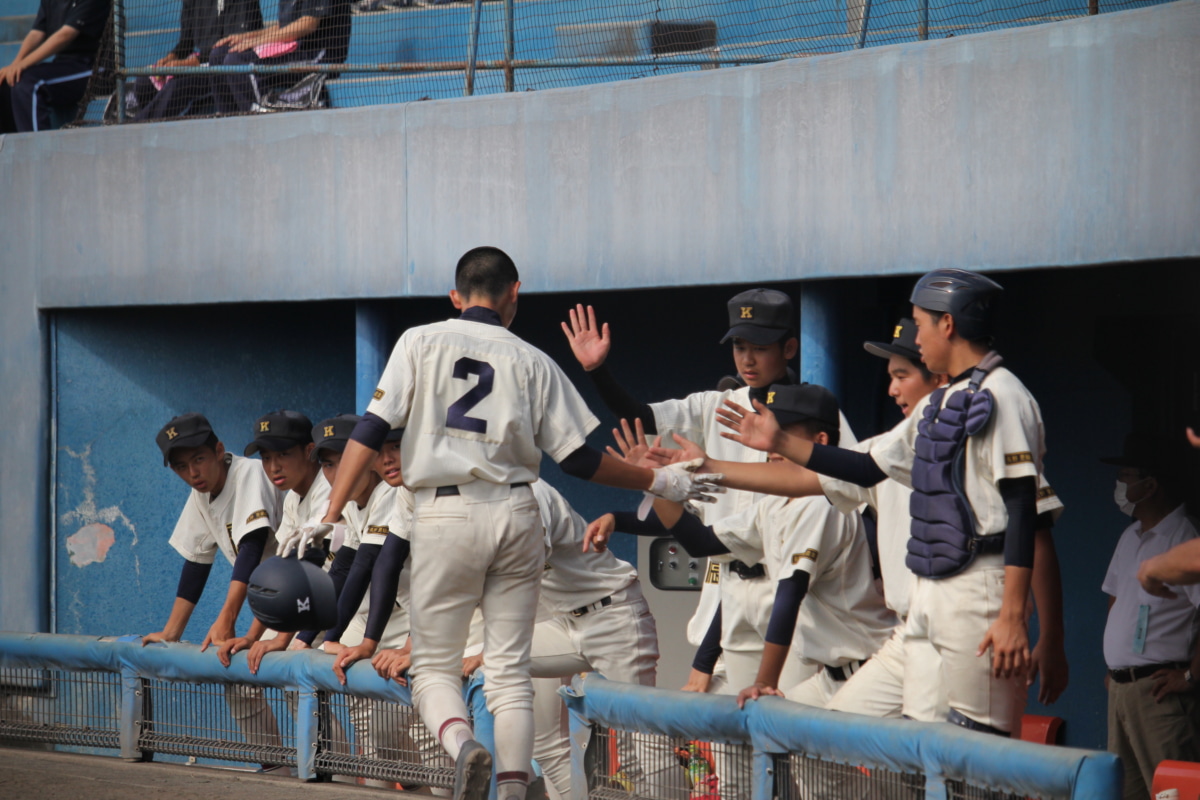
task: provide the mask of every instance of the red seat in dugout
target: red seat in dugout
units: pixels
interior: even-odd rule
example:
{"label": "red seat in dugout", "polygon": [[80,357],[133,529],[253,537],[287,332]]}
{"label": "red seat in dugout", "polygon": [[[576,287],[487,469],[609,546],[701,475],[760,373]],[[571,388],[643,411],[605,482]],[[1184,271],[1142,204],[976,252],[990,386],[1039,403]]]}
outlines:
{"label": "red seat in dugout", "polygon": [[1178,800],[1200,800],[1200,763],[1167,760],[1160,763],[1155,772],[1152,785],[1151,796],[1156,797],[1159,792],[1172,788],[1178,790]]}

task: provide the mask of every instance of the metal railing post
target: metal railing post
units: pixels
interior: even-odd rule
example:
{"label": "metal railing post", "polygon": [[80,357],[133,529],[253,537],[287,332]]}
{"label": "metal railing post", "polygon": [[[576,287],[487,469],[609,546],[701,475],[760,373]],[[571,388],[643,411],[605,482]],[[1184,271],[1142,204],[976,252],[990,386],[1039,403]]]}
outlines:
{"label": "metal railing post", "polygon": [[513,92],[515,85],[515,73],[513,62],[515,55],[514,0],[504,0],[504,33],[505,37],[504,52],[505,92]]}
{"label": "metal railing post", "polygon": [[865,45],[865,41],[868,29],[871,7],[871,0],[863,0],[863,13],[857,42],[856,49],[862,49]]}
{"label": "metal railing post", "polygon": [[297,777],[306,781],[314,781],[319,778],[314,768],[320,740],[321,694],[313,685],[299,687],[297,709],[295,722],[296,734]]}
{"label": "metal railing post", "polygon": [[928,18],[929,12],[929,0],[919,0],[918,11],[918,38],[923,41],[928,39],[928,30],[929,22]]}
{"label": "metal railing post", "polygon": [[124,38],[125,34],[124,15],[125,5],[123,0],[113,0],[113,52],[115,88],[117,104],[116,115],[118,124],[123,124],[125,120],[125,55]]}
{"label": "metal railing post", "polygon": [[479,42],[479,37],[482,13],[482,0],[474,0],[471,15],[466,69],[464,83],[464,96],[472,96],[474,92],[475,72]]}
{"label": "metal railing post", "polygon": [[149,720],[149,702],[148,681],[140,676],[131,667],[123,667],[120,672],[121,686],[121,703],[119,715],[119,741],[121,758],[128,761],[151,761],[152,753],[143,751],[140,746],[141,733]]}

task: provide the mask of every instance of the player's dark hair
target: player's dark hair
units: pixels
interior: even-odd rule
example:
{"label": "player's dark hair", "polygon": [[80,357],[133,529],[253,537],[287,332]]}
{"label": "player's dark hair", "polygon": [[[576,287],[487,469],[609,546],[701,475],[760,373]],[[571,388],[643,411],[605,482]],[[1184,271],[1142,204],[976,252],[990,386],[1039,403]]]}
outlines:
{"label": "player's dark hair", "polygon": [[791,424],[787,426],[788,428],[795,427],[803,431],[810,437],[815,437],[820,433],[825,433],[828,437],[828,444],[835,447],[839,445],[840,439],[840,426],[832,426],[824,422],[813,419],[806,419]]}
{"label": "player's dark hair", "polygon": [[512,259],[503,251],[496,247],[480,246],[469,251],[461,257],[456,267],[455,280],[455,288],[462,297],[482,296],[490,299],[502,296],[511,286],[519,281],[518,271]]}
{"label": "player's dark hair", "polygon": [[924,362],[919,359],[915,360],[907,357],[908,356],[899,356],[903,358],[919,370],[924,380],[928,383],[934,379],[934,373],[926,366]]}
{"label": "player's dark hair", "polygon": [[[962,337],[968,341],[978,343],[990,348],[994,346],[995,337],[991,334],[980,336],[973,338]],[[942,311],[921,307],[917,307],[922,311],[931,317],[935,321],[940,320],[943,315],[950,315],[953,319],[953,313],[946,311]],[[959,333],[960,337],[963,334]]]}

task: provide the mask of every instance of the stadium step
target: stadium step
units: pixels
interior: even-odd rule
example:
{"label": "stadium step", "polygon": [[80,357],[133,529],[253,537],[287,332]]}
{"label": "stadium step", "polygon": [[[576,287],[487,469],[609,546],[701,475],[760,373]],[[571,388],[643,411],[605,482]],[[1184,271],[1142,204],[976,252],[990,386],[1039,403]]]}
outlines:
{"label": "stadium step", "polygon": [[20,15],[16,16],[0,16],[0,43],[21,42],[30,31],[35,20],[36,15]]}

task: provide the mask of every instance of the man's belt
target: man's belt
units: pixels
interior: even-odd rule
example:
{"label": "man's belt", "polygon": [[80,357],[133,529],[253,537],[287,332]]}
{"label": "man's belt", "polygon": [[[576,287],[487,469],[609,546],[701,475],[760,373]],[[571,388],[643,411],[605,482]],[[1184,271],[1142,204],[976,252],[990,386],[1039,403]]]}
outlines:
{"label": "man's belt", "polygon": [[[460,486],[456,485],[438,486],[435,491],[435,497],[457,496],[461,494]],[[526,487],[530,485],[528,482],[510,484],[512,488]]]}
{"label": "man's belt", "polygon": [[845,682],[853,674],[861,669],[870,659],[868,658],[861,661],[850,662],[842,666],[837,667],[825,666],[825,670],[830,677],[837,682]]}
{"label": "man's belt", "polygon": [[575,617],[583,616],[593,611],[597,611],[605,607],[612,605],[613,601],[611,594],[595,602],[572,610],[570,614]]}
{"label": "man's belt", "polygon": [[1164,662],[1166,663],[1143,665],[1117,669],[1110,669],[1108,673],[1111,680],[1121,684],[1133,682],[1150,676],[1159,670],[1170,669],[1186,669],[1190,666],[1190,662]]}
{"label": "man's belt", "polygon": [[973,536],[969,541],[968,548],[977,555],[999,554],[1004,552],[1005,539],[1006,537],[1004,532],[984,536]]}
{"label": "man's belt", "polygon": [[766,577],[765,567],[761,563],[750,566],[739,560],[734,560],[728,563],[730,570],[744,580],[751,580]]}

